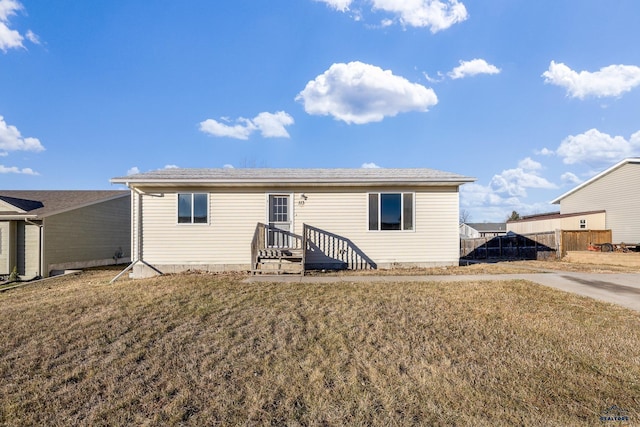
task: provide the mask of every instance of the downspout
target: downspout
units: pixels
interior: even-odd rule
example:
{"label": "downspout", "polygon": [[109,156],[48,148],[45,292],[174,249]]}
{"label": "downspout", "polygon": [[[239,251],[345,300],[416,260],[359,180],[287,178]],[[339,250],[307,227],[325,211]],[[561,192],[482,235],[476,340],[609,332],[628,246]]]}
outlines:
{"label": "downspout", "polygon": [[[143,226],[142,221],[143,221],[142,210],[142,204],[144,192],[130,186],[133,197],[134,193],[138,195],[138,204],[137,221],[132,221],[132,245],[134,241],[134,224],[137,223],[137,233],[138,237],[135,258],[130,265],[109,282],[113,283],[121,277],[125,273],[133,268],[138,263],[142,263],[159,274],[163,274],[159,270],[146,262],[142,258],[143,254],[142,247],[143,232],[142,231]],[[134,212],[134,205],[132,202],[132,215]]]}
{"label": "downspout", "polygon": [[31,221],[25,218],[25,223],[39,227],[39,252],[38,250],[39,255],[38,270],[37,275],[39,278],[44,277],[42,273],[44,269],[44,249],[43,240],[44,236],[43,231],[43,224],[38,224]]}

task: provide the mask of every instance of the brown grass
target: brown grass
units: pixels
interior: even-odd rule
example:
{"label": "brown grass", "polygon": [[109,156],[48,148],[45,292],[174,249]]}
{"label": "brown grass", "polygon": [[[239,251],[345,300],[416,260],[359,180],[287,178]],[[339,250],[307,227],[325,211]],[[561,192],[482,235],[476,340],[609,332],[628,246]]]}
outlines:
{"label": "brown grass", "polygon": [[309,271],[306,275],[333,276],[343,276],[356,275],[360,276],[373,275],[415,276],[420,275],[467,275],[490,274],[512,274],[551,271],[565,271],[599,273],[640,273],[638,268],[622,266],[589,264],[584,264],[559,261],[537,261],[511,261],[470,263],[469,265],[425,268],[400,268],[369,270]]}
{"label": "brown grass", "polygon": [[523,282],[319,284],[243,284],[237,276],[193,274],[107,284],[114,271],[97,271],[32,285],[0,294],[0,317],[4,323],[0,335],[0,425],[346,425],[599,425],[600,413],[613,405],[627,410],[632,423],[640,423],[640,313]]}

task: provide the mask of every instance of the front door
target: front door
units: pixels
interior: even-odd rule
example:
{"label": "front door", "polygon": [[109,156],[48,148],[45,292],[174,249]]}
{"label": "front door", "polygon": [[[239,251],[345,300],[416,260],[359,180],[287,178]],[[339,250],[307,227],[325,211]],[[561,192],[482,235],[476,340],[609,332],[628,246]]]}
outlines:
{"label": "front door", "polygon": [[268,222],[269,228],[267,232],[267,243],[269,247],[288,248],[290,243],[289,233],[292,231],[291,223],[290,200],[290,195],[269,195],[269,199]]}

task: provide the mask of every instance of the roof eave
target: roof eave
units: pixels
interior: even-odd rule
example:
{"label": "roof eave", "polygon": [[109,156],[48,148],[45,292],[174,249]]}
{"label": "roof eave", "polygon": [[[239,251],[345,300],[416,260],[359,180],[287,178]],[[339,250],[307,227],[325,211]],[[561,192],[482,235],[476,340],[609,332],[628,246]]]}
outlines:
{"label": "roof eave", "polygon": [[181,179],[127,179],[115,178],[110,181],[113,184],[123,184],[129,187],[139,187],[143,186],[156,187],[165,186],[170,187],[203,186],[219,187],[224,186],[251,187],[261,186],[265,187],[274,186],[307,186],[311,184],[319,186],[395,186],[429,186],[452,185],[459,186],[467,183],[476,182],[475,178],[465,178],[437,179],[430,180],[402,179],[341,179],[343,180],[310,178],[300,179],[191,179],[179,180]]}

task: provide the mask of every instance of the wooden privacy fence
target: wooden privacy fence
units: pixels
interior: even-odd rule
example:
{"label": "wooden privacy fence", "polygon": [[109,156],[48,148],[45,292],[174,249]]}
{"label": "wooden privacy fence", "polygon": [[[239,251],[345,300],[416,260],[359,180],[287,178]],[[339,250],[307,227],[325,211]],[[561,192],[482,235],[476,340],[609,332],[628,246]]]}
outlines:
{"label": "wooden privacy fence", "polygon": [[560,239],[561,257],[564,257],[568,251],[585,251],[590,244],[612,243],[612,230],[562,230]]}
{"label": "wooden privacy fence", "polygon": [[586,251],[589,244],[611,243],[611,230],[558,230],[549,232],[522,234],[510,233],[502,236],[467,239],[461,239],[460,250],[460,256],[464,259],[547,259],[552,257],[563,258],[568,251]]}

